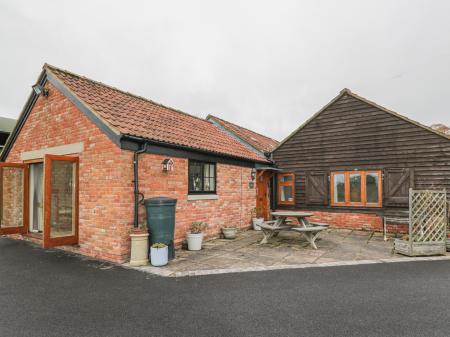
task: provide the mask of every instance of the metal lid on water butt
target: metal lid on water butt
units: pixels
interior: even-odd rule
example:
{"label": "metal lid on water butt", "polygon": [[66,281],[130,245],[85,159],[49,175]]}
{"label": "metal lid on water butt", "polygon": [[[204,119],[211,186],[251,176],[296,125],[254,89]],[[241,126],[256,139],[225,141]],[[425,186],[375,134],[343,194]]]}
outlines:
{"label": "metal lid on water butt", "polygon": [[144,205],[175,205],[177,201],[177,199],[172,198],[168,197],[160,196],[162,197],[157,197],[145,199],[144,201]]}

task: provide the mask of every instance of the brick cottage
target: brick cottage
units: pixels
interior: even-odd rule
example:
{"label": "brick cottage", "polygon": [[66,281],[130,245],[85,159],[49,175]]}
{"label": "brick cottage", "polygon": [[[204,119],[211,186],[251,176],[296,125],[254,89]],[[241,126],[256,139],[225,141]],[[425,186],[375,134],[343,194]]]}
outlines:
{"label": "brick cottage", "polygon": [[[258,167],[268,166],[270,162],[264,153],[268,142],[272,148],[278,145],[275,141],[247,130],[244,138],[258,138],[259,144],[250,144],[240,137],[211,121],[199,118],[49,65],[45,65],[2,155],[2,178],[3,184],[1,233],[27,237],[41,243],[46,247],[74,244],[78,253],[106,260],[124,262],[129,258],[130,245],[129,234],[133,225],[145,222],[145,209],[135,201],[144,197],[167,196],[177,199],[176,213],[175,244],[180,245],[192,221],[205,221],[210,225],[206,237],[216,237],[223,225],[236,225],[241,228],[249,227],[252,210],[256,207],[256,189],[254,181]],[[162,170],[164,160],[173,163],[173,170]],[[139,165],[135,177],[134,162]]]}

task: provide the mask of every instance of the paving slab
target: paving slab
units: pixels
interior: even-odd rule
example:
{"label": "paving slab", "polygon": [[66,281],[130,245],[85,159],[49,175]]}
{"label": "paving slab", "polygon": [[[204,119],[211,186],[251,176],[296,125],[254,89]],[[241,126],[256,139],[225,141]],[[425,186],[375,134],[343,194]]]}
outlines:
{"label": "paving slab", "polygon": [[[175,259],[169,262],[168,266],[160,267],[148,266],[133,268],[144,272],[155,274],[161,276],[178,277],[253,271],[286,269],[357,264],[380,263],[409,261],[406,257],[393,253],[393,239],[384,240],[382,233],[331,228],[322,233],[316,242],[318,249],[313,249],[304,237],[294,232],[281,232],[278,236],[273,238],[266,244],[259,244],[263,236],[262,232],[251,230],[240,232],[235,240],[215,239],[204,242],[202,251],[195,251],[177,250]],[[442,258],[450,258],[449,255]]]}

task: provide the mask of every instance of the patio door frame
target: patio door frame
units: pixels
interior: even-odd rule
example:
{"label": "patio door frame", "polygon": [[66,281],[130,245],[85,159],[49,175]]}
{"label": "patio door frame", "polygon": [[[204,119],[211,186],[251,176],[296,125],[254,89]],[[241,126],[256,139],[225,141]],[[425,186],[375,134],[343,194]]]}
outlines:
{"label": "patio door frame", "polygon": [[34,179],[32,179],[32,165],[41,164],[42,164],[42,216],[43,218],[44,208],[44,163],[43,159],[40,159],[36,160],[31,160],[23,162],[27,165],[28,171],[28,187],[29,201],[28,212],[29,216],[28,220],[29,224],[27,232],[32,235],[40,236],[42,234],[43,236],[43,219],[42,222],[42,231],[41,233],[35,233],[37,232],[31,230],[34,215],[34,211],[33,213],[33,217],[31,216],[32,214],[33,203],[31,199],[32,192],[34,192],[35,186],[32,186],[32,181],[33,183]]}
{"label": "patio door frame", "polygon": [[[79,217],[79,158],[70,156],[54,155],[46,154],[44,157],[44,221],[43,244],[44,248],[47,248],[56,246],[76,244],[78,243]],[[51,208],[52,186],[51,182],[53,166],[52,165],[53,161],[65,161],[75,163],[75,173],[74,214],[74,235],[52,238],[51,235]]]}
{"label": "patio door frame", "polygon": [[[3,228],[0,225],[0,235],[15,234],[24,234],[28,232],[29,224],[29,178],[28,165],[20,163],[0,163],[0,169],[7,168],[19,168],[23,169],[23,207],[22,211],[23,215],[22,226],[15,227],[11,227]],[[3,198],[3,171],[0,179],[1,193],[0,198]],[[3,209],[3,200],[1,200],[1,206]]]}

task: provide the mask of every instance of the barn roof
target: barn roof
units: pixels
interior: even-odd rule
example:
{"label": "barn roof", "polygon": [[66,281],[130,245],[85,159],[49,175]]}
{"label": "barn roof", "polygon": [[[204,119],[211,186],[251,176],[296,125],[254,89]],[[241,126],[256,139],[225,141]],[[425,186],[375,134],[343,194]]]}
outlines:
{"label": "barn roof", "polygon": [[450,140],[450,136],[418,122],[380,105],[363,97],[358,95],[349,89],[345,88],[339,92],[339,94],[317,112],[308,119],[283,140],[280,143],[274,151],[279,148],[296,134],[299,132],[318,116],[321,113],[334,103],[344,96],[347,95],[363,102],[379,109],[398,118],[408,122],[428,131],[445,138]]}

